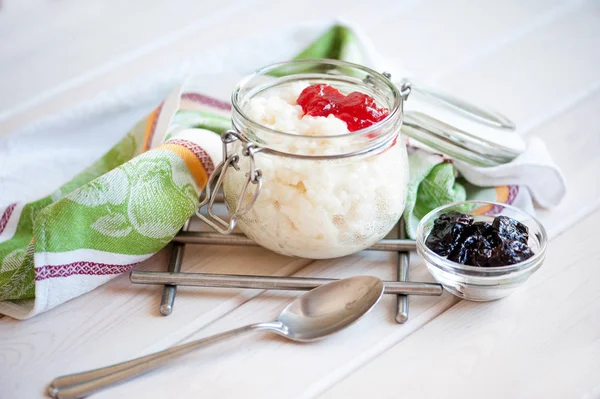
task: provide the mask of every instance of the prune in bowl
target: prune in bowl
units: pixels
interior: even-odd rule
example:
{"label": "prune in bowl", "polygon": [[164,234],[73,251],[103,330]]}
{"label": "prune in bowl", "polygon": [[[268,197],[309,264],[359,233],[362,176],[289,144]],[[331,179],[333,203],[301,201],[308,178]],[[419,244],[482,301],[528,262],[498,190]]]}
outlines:
{"label": "prune in bowl", "polygon": [[417,229],[417,251],[425,261],[427,267],[437,281],[453,294],[462,298],[475,301],[489,301],[507,296],[523,283],[542,265],[546,251],[547,237],[544,227],[534,217],[519,209],[505,204],[481,201],[467,201],[443,206],[432,211],[422,219]]}

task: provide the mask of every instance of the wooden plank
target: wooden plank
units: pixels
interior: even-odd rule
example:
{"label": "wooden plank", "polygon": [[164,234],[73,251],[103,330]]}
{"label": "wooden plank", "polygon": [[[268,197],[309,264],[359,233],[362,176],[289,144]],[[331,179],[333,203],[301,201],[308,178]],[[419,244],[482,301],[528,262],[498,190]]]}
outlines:
{"label": "wooden plank", "polygon": [[[193,30],[195,25],[226,24],[230,14],[240,13],[264,1],[235,2],[230,0],[204,2],[200,8],[194,0],[178,0],[170,2],[153,2],[150,7],[145,0],[136,0],[123,3],[117,0],[80,2],[69,0],[58,2],[42,2],[23,15],[7,15],[5,20],[0,26],[0,35],[11,40],[0,40],[0,73],[3,77],[0,83],[0,110],[7,109],[78,75],[97,68],[108,60],[129,57],[141,48],[165,38],[177,39],[177,32]],[[27,68],[27,80],[23,74],[23,67]]]}
{"label": "wooden plank", "polygon": [[520,2],[484,0],[475,2],[468,0],[457,0],[453,1],[433,0],[413,9],[399,10],[395,13],[382,13],[376,26],[366,25],[378,49],[388,57],[393,57],[413,75],[431,81],[454,70],[458,70],[504,45],[525,36],[533,30],[550,23],[570,10],[580,7],[582,2],[559,0],[539,0]]}
{"label": "wooden plank", "polygon": [[599,380],[600,372],[600,270],[598,266],[600,255],[598,251],[600,212],[596,212],[550,243],[545,264],[522,288],[503,300],[481,304],[462,301],[415,334],[391,348],[379,357],[327,391],[322,398],[368,397],[375,386],[380,397],[427,398],[445,397],[451,392],[454,397],[517,398],[563,398],[598,397],[600,390]]}
{"label": "wooden plank", "polygon": [[600,48],[597,44],[600,37],[600,3],[590,2],[566,11],[561,17],[547,23],[515,41],[507,43],[496,51],[482,58],[440,77],[435,81],[438,86],[477,103],[487,104],[509,116],[516,122],[520,132],[526,132],[551,119],[583,99],[600,87]]}

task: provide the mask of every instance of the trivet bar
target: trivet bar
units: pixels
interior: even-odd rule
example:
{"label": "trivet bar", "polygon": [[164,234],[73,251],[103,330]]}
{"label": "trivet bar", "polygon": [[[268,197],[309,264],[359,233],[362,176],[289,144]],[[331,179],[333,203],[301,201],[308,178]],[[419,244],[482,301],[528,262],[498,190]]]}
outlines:
{"label": "trivet bar", "polygon": [[[178,243],[189,244],[220,245],[249,246],[259,246],[254,241],[241,234],[236,234],[222,235],[218,233],[192,232],[181,232],[174,237],[173,241]],[[414,240],[402,239],[383,239],[369,248],[367,250],[399,252],[400,251],[407,251],[416,250],[416,244]]]}
{"label": "trivet bar", "polygon": [[[171,314],[173,309],[177,287],[172,285],[165,285],[164,287],[159,310],[162,315],[167,316]],[[178,272],[180,271],[183,259],[185,244],[174,242],[172,252],[169,260],[168,269],[169,272]],[[187,231],[190,224],[190,220],[189,218],[180,231]]]}
{"label": "trivet bar", "polygon": [[[287,277],[232,275],[201,273],[178,273],[143,271],[131,271],[130,276],[130,282],[137,284],[172,285],[223,288],[239,288],[285,290],[310,290],[324,284],[334,281],[336,279],[319,278]],[[442,285],[434,283],[385,281],[385,293],[390,294],[439,296],[443,293]]]}
{"label": "trivet bar", "polygon": [[[397,270],[397,281],[408,281],[409,265],[409,251],[398,251]],[[400,324],[405,323],[408,319],[408,297],[404,295],[397,295],[395,320]],[[399,239],[403,239],[405,236],[405,228],[404,219],[401,219],[397,226]]]}

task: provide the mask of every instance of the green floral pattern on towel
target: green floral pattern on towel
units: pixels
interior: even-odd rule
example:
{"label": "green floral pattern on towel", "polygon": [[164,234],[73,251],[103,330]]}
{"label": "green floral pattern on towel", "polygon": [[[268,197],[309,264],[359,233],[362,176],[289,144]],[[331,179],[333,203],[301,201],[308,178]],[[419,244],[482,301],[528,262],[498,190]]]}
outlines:
{"label": "green floral pattern on towel", "polygon": [[[194,211],[197,204],[199,190],[186,165],[180,157],[171,151],[158,149],[143,154],[94,180],[88,184],[68,195],[62,200],[45,208],[39,215],[36,224],[40,227],[35,232],[37,250],[45,252],[63,252],[84,248],[130,255],[150,254],[159,250],[168,243]],[[69,215],[78,215],[75,225],[63,222],[69,219]]]}
{"label": "green floral pattern on towel", "polygon": [[[56,202],[83,185],[101,176],[127,161],[137,154],[141,152],[141,145],[144,132],[143,127],[145,123],[141,122],[101,158],[47,197],[25,205],[21,211],[15,232],[12,238],[0,243],[0,300],[13,300],[32,299],[35,295],[34,251],[35,247],[32,241],[34,234],[34,227],[38,216]],[[71,236],[67,235],[65,240],[71,240]],[[64,226],[69,230],[75,226]]]}

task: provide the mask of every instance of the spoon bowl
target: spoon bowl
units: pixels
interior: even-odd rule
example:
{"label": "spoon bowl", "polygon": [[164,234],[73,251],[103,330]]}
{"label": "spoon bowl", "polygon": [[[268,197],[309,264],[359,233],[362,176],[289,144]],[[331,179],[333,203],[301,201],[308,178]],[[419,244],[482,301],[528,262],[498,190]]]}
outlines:
{"label": "spoon bowl", "polygon": [[360,276],[335,281],[318,287],[297,298],[283,310],[277,320],[249,325],[174,347],[149,355],[121,363],[90,371],[59,377],[53,380],[48,389],[49,396],[59,399],[73,399],[82,398],[103,389],[126,381],[157,368],[174,358],[184,355],[202,347],[251,331],[272,331],[297,342],[309,342],[324,338],[349,326],[367,313],[377,304],[384,292],[384,284],[379,278],[368,276]]}
{"label": "spoon bowl", "polygon": [[277,319],[282,325],[281,331],[277,332],[292,340],[302,342],[308,342],[322,339],[347,327],[359,319],[373,308],[382,297],[384,290],[384,284],[379,278],[368,276],[359,276],[340,280],[324,285],[312,290],[306,295],[300,296],[286,307]]}

